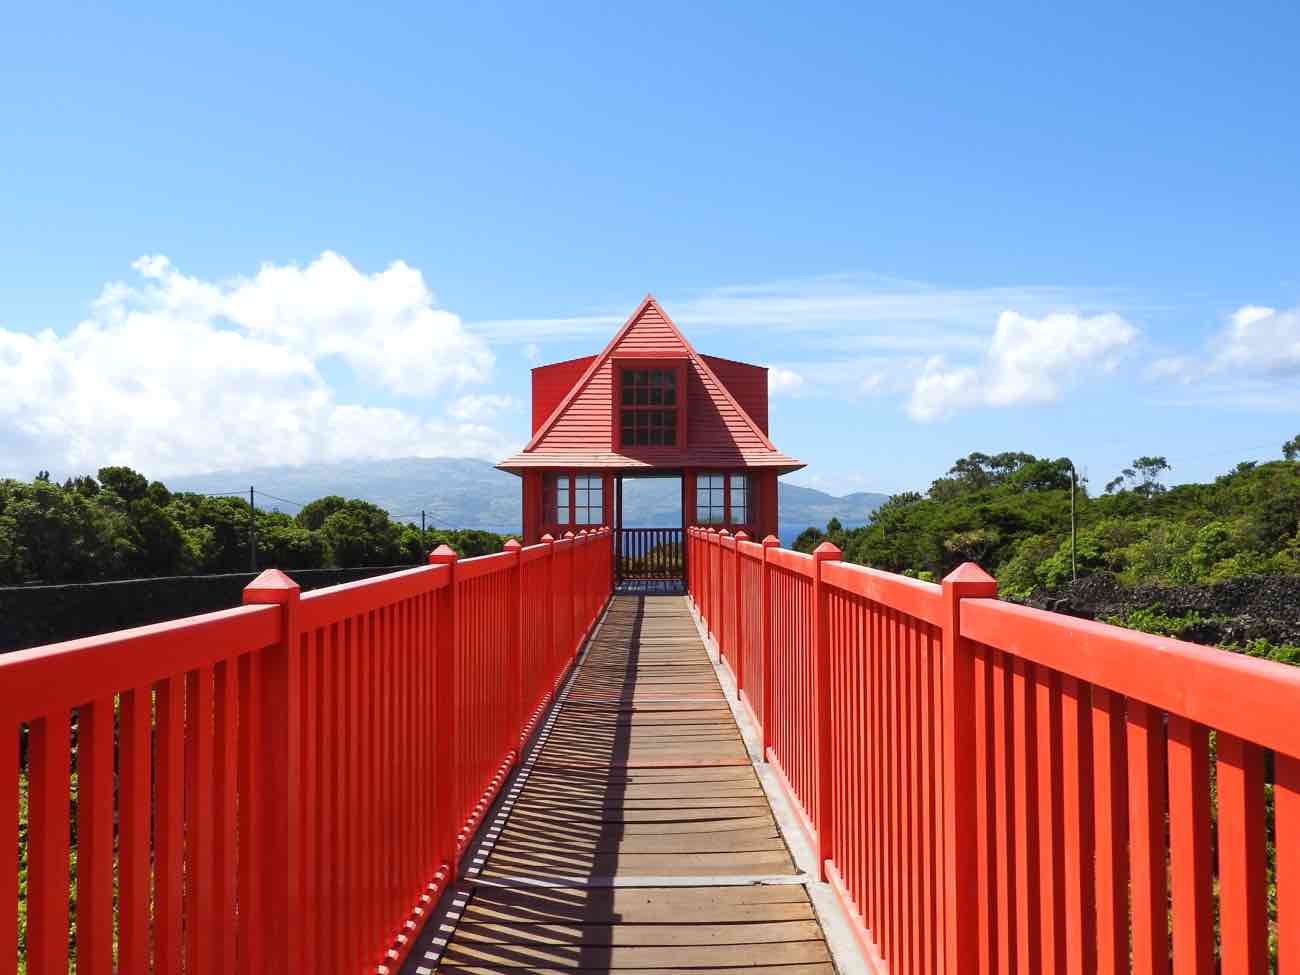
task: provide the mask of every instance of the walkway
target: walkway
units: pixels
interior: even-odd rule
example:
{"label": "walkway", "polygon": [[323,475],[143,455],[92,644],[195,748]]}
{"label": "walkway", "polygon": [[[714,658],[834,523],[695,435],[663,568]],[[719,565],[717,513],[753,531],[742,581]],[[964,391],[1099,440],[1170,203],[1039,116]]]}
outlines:
{"label": "walkway", "polygon": [[541,747],[527,757],[470,859],[466,875],[424,930],[404,969],[404,973],[459,972],[654,970],[782,975],[832,975],[833,968],[823,935],[683,597],[617,595],[560,707],[549,717],[540,734]]}

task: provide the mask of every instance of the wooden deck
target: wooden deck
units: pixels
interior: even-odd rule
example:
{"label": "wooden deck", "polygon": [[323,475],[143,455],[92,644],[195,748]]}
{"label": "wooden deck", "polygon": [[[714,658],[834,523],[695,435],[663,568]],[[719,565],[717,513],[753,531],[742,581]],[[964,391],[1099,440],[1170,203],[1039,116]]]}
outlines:
{"label": "wooden deck", "polygon": [[830,975],[834,970],[825,940],[684,600],[681,596],[617,595],[561,704],[543,726],[540,749],[529,754],[472,855],[465,875],[423,932],[403,971],[407,973],[454,972],[469,974],[573,971],[762,973],[766,975]]}

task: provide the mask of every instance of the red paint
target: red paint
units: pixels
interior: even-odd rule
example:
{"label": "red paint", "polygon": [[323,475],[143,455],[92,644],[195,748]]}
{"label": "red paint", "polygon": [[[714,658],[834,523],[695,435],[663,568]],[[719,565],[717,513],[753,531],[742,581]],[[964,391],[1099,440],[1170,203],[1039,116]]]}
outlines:
{"label": "red paint", "polygon": [[[19,720],[29,723],[30,806],[27,971],[63,971],[68,954],[71,710],[78,711],[78,971],[112,970],[114,695],[118,695],[119,972],[141,975],[156,971],[251,975],[309,967],[355,973],[396,971],[434,902],[452,879],[460,850],[483,817],[542,711],[605,605],[611,579],[610,530],[601,528],[565,540],[462,561],[443,547],[422,567],[302,595],[291,579],[272,569],[253,582],[238,609],[10,654],[0,659],[0,709],[17,719],[5,725],[10,759],[0,770],[0,813],[16,846]],[[17,951],[12,921],[0,929],[0,940]],[[548,601],[555,611],[540,627],[531,623]],[[17,900],[11,882],[0,893]]]}
{"label": "red paint", "polygon": [[532,368],[532,418],[531,430],[534,435],[551,415],[569,391],[588,369],[596,357],[587,356]]}
{"label": "red paint", "polygon": [[768,435],[768,368],[708,355],[700,356],[724,387],[764,434]]}
{"label": "red paint", "polygon": [[[973,566],[963,566],[939,587],[855,566],[731,540],[716,531],[691,528],[688,534],[689,596],[706,632],[713,635],[763,736],[765,751],[810,840],[828,853],[823,865],[874,970],[896,972],[1125,972],[1150,973],[1214,971],[1216,906],[1222,972],[1267,972],[1266,753],[1273,755],[1280,971],[1296,970],[1300,955],[1300,733],[1287,703],[1300,698],[1300,674],[1295,668],[998,602],[994,581]],[[1213,809],[1208,731],[1217,731],[1217,809]],[[757,618],[765,653],[747,653],[746,624]],[[1210,824],[1218,813],[1217,905]]]}
{"label": "red paint", "polygon": [[[533,436],[525,448],[497,466],[522,477],[523,542],[535,543],[544,532],[561,530],[568,526],[548,523],[543,508],[542,473],[605,474],[606,523],[612,523],[613,474],[669,471],[683,476],[683,528],[695,520],[694,472],[700,471],[726,473],[748,471],[752,482],[748,525],[757,537],[776,531],[778,523],[777,475],[802,468],[802,463],[778,451],[767,437],[767,370],[762,367],[699,355],[656,301],[648,295],[599,355],[533,369]],[[673,369],[677,376],[676,446],[623,446],[620,442],[620,373],[625,368]]]}

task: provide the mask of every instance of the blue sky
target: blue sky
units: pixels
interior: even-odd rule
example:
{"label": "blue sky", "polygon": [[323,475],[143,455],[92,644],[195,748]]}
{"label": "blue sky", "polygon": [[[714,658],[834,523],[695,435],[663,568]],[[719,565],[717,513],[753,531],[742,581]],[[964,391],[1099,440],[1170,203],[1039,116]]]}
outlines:
{"label": "blue sky", "polygon": [[1167,454],[1177,480],[1208,478],[1241,458],[1270,458],[1300,427],[1300,76],[1298,8],[1288,4],[1190,5],[718,5],[257,5],[161,10],[129,5],[25,5],[8,12],[0,52],[0,463],[0,473],[71,472],[124,461],[156,475],[271,462],[417,453],[500,457],[526,440],[528,366],[597,350],[646,291],[655,293],[701,351],[774,366],[773,439],[810,466],[797,480],[835,491],[923,488],[965,452],[1016,449],[1073,457],[1098,488],[1135,454]]}

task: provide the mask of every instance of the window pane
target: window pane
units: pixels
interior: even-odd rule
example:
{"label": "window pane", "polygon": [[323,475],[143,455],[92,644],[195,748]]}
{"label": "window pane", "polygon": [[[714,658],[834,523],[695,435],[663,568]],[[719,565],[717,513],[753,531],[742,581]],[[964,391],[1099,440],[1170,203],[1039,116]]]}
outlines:
{"label": "window pane", "polygon": [[675,428],[670,427],[664,431],[664,443],[669,446],[675,446],[676,442],[676,433]]}
{"label": "window pane", "polygon": [[625,387],[629,387],[633,384],[634,378],[634,372],[630,370],[623,370],[621,374],[622,378],[622,385]]}

